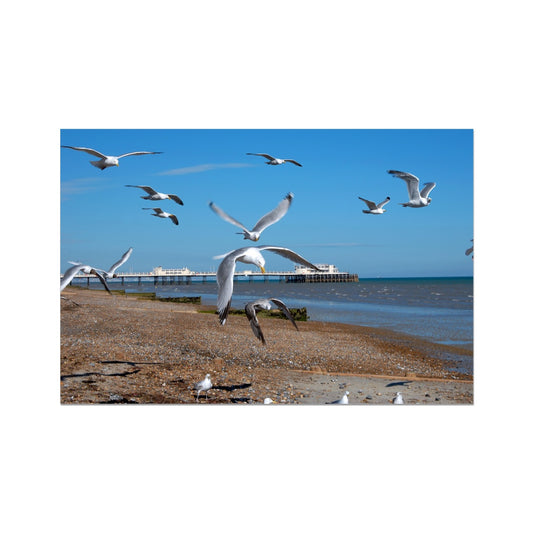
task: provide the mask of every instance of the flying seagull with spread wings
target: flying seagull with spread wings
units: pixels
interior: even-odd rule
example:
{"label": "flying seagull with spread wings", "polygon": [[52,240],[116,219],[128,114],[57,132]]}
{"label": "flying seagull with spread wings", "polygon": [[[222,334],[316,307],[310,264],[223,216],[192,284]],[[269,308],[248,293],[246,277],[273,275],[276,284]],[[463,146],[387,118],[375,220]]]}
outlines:
{"label": "flying seagull with spread wings", "polygon": [[75,150],[82,151],[99,158],[97,161],[89,161],[92,165],[102,170],[114,166],[119,166],[119,159],[125,157],[130,156],[134,156],[152,154],[160,154],[164,152],[141,151],[133,152],[126,153],[118,156],[109,156],[101,153],[91,148],[79,147],[75,147],[71,146],[61,145],[61,147],[69,148]]}
{"label": "flying seagull with spread wings", "polygon": [[419,192],[419,178],[409,173],[395,170],[388,170],[387,172],[392,175],[405,181],[407,185],[409,200],[408,202],[399,204],[405,207],[419,208],[428,206],[432,200],[428,195],[437,184],[434,182],[425,183],[423,189]]}
{"label": "flying seagull with spread wings", "polygon": [[382,208],[385,205],[390,201],[390,197],[388,197],[383,201],[378,204],[375,203],[369,200],[367,200],[361,197],[357,197],[366,203],[368,207],[368,210],[362,210],[363,213],[370,214],[376,214],[374,215],[383,214],[386,210]]}
{"label": "flying seagull with spread wings", "polygon": [[224,326],[230,308],[233,290],[233,279],[237,261],[249,264],[253,264],[260,268],[263,273],[265,273],[265,260],[260,251],[269,251],[287,258],[295,263],[304,265],[315,270],[320,271],[320,269],[293,251],[287,248],[267,245],[255,247],[244,247],[230,252],[224,255],[216,274],[218,288],[217,309],[220,323]]}
{"label": "flying seagull with spread wings", "polygon": [[174,194],[168,194],[162,193],[155,191],[152,187],[148,186],[130,185],[124,185],[127,187],[134,187],[142,189],[149,195],[147,196],[141,196],[142,199],[150,200],[155,201],[161,200],[170,199],[174,201],[180,205],[184,205],[182,200],[178,196]]}
{"label": "flying seagull with spread wings", "polygon": [[281,300],[274,298],[267,299],[260,299],[245,305],[245,313],[249,320],[251,328],[255,336],[264,344],[266,344],[266,342],[258,321],[256,313],[257,310],[270,310],[272,307],[272,303],[276,305],[292,323],[297,331],[298,328],[290,311],[285,304]]}
{"label": "flying seagull with spread wings", "polygon": [[108,286],[104,277],[91,266],[75,263],[74,266],[70,267],[64,274],[60,284],[60,293],[67,286],[80,271],[86,274],[93,274],[98,277],[98,278],[108,293],[112,294]]}
{"label": "flying seagull with spread wings", "polygon": [[288,193],[286,197],[279,203],[277,207],[262,217],[255,225],[252,230],[248,230],[244,225],[226,213],[212,202],[209,205],[211,209],[223,219],[230,223],[243,229],[243,232],[237,232],[244,235],[244,239],[248,239],[254,241],[258,241],[263,230],[280,220],[287,212],[294,196],[292,193]]}
{"label": "flying seagull with spread wings", "polygon": [[117,274],[114,272],[127,261],[131,255],[133,249],[131,246],[122,256],[121,258],[110,267],[109,272],[102,269],[95,269],[103,275],[106,279],[111,278],[117,278]]}
{"label": "flying seagull with spread wings", "polygon": [[289,162],[297,166],[302,167],[302,165],[296,161],[292,159],[286,159],[276,158],[268,154],[262,153],[248,153],[245,155],[252,155],[265,157],[265,158],[269,160],[265,162],[266,164],[271,165],[281,165],[287,162]]}
{"label": "flying seagull with spread wings", "polygon": [[180,224],[179,223],[177,218],[176,215],[166,212],[159,208],[141,208],[145,210],[149,210],[151,209],[155,211],[155,213],[152,213],[152,216],[156,216],[162,218],[169,218],[176,225]]}

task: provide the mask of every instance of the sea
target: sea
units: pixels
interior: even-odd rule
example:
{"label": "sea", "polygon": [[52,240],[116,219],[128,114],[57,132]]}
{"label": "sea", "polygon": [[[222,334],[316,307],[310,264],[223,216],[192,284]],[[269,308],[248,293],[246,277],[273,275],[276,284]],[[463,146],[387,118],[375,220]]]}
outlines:
{"label": "sea", "polygon": [[[232,308],[244,308],[245,304],[258,298],[273,297],[283,300],[288,307],[306,308],[310,320],[343,323],[382,328],[412,335],[438,344],[462,347],[473,351],[473,310],[474,290],[472,277],[426,277],[422,278],[361,278],[359,282],[339,283],[287,283],[283,281],[265,281],[261,280],[235,281],[232,303]],[[216,305],[217,293],[216,281],[198,282],[193,281],[188,284],[158,284],[155,288],[156,296],[164,297],[201,296],[202,305]],[[127,292],[154,292],[154,282],[143,282],[139,285],[136,281],[119,286]],[[119,282],[113,280],[109,288],[118,288]],[[102,288],[100,284],[91,282],[91,288]]]}

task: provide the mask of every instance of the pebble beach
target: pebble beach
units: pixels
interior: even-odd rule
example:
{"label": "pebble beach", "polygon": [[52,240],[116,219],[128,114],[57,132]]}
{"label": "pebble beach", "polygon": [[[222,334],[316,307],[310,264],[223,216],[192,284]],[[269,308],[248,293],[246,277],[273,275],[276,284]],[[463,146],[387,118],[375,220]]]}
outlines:
{"label": "pebble beach", "polygon": [[[472,358],[472,351],[464,348],[438,345],[415,337],[377,328],[318,321],[298,322],[298,331],[286,320],[262,317],[260,321],[266,341],[264,346],[254,337],[246,317],[231,315],[223,327],[208,306],[144,300],[128,295],[69,287],[61,293],[67,300],[61,299],[61,325],[60,342],[61,364],[61,404],[189,404],[193,405],[238,404],[263,404],[265,398],[272,398],[274,404],[322,405],[340,399],[348,390],[350,405],[391,405],[396,392],[401,392],[406,405],[473,404],[473,375],[456,361]],[[198,400],[194,385],[209,373],[213,385],[207,396],[202,392]]]}

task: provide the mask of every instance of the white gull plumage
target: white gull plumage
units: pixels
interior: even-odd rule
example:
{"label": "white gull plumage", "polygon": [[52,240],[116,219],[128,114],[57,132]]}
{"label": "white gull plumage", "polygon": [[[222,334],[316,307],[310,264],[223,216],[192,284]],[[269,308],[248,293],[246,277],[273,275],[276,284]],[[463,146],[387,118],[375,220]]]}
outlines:
{"label": "white gull plumage", "polygon": [[209,207],[223,219],[230,223],[243,229],[243,232],[237,232],[244,235],[244,239],[248,239],[254,241],[258,241],[263,230],[280,220],[287,212],[294,196],[292,193],[288,193],[275,209],[264,215],[255,225],[251,231],[246,228],[243,224],[226,213],[212,202],[210,202]]}
{"label": "white gull plumage", "polygon": [[256,311],[259,310],[270,310],[273,302],[278,307],[291,322],[298,331],[298,328],[295,321],[286,305],[281,300],[274,298],[267,299],[260,299],[245,305],[245,312],[250,324],[252,330],[255,336],[264,344],[267,344],[257,318]]}
{"label": "white gull plumage", "polygon": [[124,185],[127,187],[133,187],[143,189],[149,196],[141,196],[142,199],[150,200],[155,201],[161,200],[170,199],[174,201],[180,205],[184,205],[182,200],[178,196],[174,194],[167,194],[155,191],[152,187],[148,186],[130,185]]}
{"label": "white gull plumage", "polygon": [[348,395],[350,394],[349,391],[346,391],[343,396],[343,397],[337,400],[330,402],[327,403],[331,404],[338,404],[345,405],[349,404]]}
{"label": "white gull plumage", "polygon": [[74,266],[70,267],[64,274],[60,284],[60,293],[67,286],[80,271],[86,274],[94,274],[100,281],[104,286],[104,287],[109,294],[112,294],[104,278],[97,270],[92,267],[88,265],[84,265],[79,263],[74,263]]}
{"label": "white gull plumage", "polygon": [[401,392],[396,392],[396,396],[394,398],[392,403],[396,405],[403,405],[404,403],[404,401]]}
{"label": "white gull plumage", "polygon": [[407,185],[409,200],[408,202],[399,204],[405,207],[420,208],[428,206],[432,200],[428,195],[437,184],[434,182],[425,183],[423,189],[419,192],[419,178],[409,173],[395,170],[388,170],[387,172],[392,175],[405,181]]}
{"label": "white gull plumage", "polygon": [[296,165],[300,167],[302,167],[302,165],[296,161],[292,159],[286,159],[276,158],[265,153],[248,153],[245,155],[252,155],[265,157],[269,161],[266,161],[266,164],[271,165],[281,165],[287,162],[289,162]]}
{"label": "white gull plumage", "polygon": [[176,215],[166,212],[159,208],[141,208],[145,210],[151,210],[149,209],[156,211],[150,215],[162,218],[169,218],[175,225],[179,225],[179,222],[176,216]]}
{"label": "white gull plumage", "polygon": [[[224,255],[222,260],[217,270],[217,283],[218,287],[217,308],[220,322],[223,326],[226,321],[231,302],[233,289],[233,278],[237,261],[249,264],[254,264],[264,273],[265,260],[260,251],[270,251],[289,259],[295,263],[304,265],[315,270],[319,271],[320,269],[293,251],[287,248],[267,245],[256,247],[245,247],[234,250]],[[222,256],[216,256],[217,259]]]}
{"label": "white gull plumage", "polygon": [[102,170],[114,166],[119,166],[119,159],[125,157],[129,156],[133,156],[153,154],[160,154],[164,152],[140,151],[126,153],[118,156],[109,156],[101,153],[91,148],[81,147],[75,147],[71,146],[61,145],[61,147],[69,148],[78,151],[82,151],[99,158],[97,161],[89,161],[92,165]]}
{"label": "white gull plumage", "polygon": [[206,395],[206,400],[207,398],[208,392],[212,387],[212,383],[210,379],[210,374],[206,374],[205,379],[195,384],[194,387],[197,392],[197,400],[198,402],[199,394],[203,391],[205,391]]}
{"label": "white gull plumage", "polygon": [[366,203],[368,207],[368,210],[362,210],[363,213],[370,214],[383,214],[386,210],[382,208],[385,205],[390,201],[390,197],[388,197],[383,201],[378,204],[377,204],[372,201],[368,200],[361,197],[357,197]]}
{"label": "white gull plumage", "polygon": [[115,271],[127,261],[131,255],[133,249],[131,246],[122,256],[121,258],[110,267],[108,271],[101,269],[95,269],[96,271],[101,272],[106,279],[111,278],[117,278]]}

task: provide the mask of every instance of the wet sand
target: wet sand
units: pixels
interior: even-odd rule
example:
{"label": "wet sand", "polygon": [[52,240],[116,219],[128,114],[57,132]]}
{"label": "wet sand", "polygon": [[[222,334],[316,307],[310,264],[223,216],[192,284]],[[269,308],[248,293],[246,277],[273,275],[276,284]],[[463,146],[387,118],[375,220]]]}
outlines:
{"label": "wet sand", "polygon": [[[269,397],[277,404],[297,404],[320,405],[339,399],[348,390],[350,405],[391,405],[396,392],[401,391],[406,405],[425,404],[434,405],[473,404],[473,377],[461,360],[471,361],[472,351],[460,348],[446,347],[388,330],[343,324],[320,322],[298,322],[299,332],[288,321],[275,318],[259,318],[267,344],[263,345],[254,337],[246,317],[230,315],[226,326],[219,326],[217,315],[200,312],[210,309],[205,306],[145,300],[126,295],[109,295],[102,291],[69,287],[61,294],[74,301],[61,300],[61,403],[66,404],[125,403],[136,404],[263,404],[264,398]],[[209,372],[213,385],[206,400],[204,392],[197,403],[194,383],[203,378]]]}

